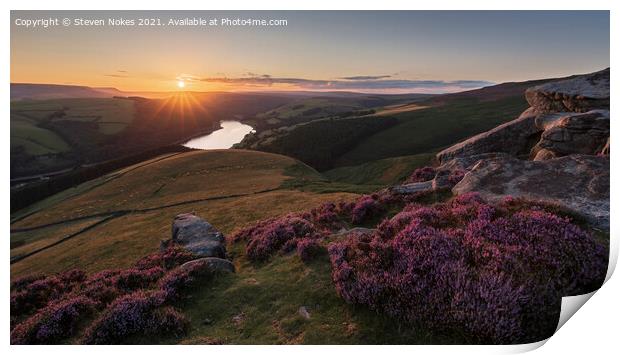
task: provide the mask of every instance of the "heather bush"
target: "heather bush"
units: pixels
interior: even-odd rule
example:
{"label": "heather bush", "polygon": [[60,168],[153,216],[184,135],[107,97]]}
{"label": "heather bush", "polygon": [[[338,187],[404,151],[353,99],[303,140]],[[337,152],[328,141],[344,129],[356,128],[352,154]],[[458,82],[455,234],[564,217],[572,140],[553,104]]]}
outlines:
{"label": "heather bush", "polygon": [[253,261],[262,261],[266,260],[273,254],[281,250],[284,245],[292,239],[311,237],[317,237],[319,233],[314,224],[309,221],[294,214],[289,215],[260,222],[235,234],[233,240],[247,240],[246,253],[247,257]]}
{"label": "heather bush", "polygon": [[164,250],[156,253],[151,254],[139,260],[134,266],[138,269],[150,269],[154,267],[160,267],[166,270],[170,270],[188,261],[190,261],[196,258],[193,254],[185,249],[178,246],[170,246]]}
{"label": "heather bush", "polygon": [[351,221],[355,224],[359,224],[367,221],[380,215],[384,210],[384,206],[377,200],[377,196],[366,195],[358,199],[352,209],[351,214]]}
{"label": "heather bush", "polygon": [[52,303],[34,315],[18,325],[11,332],[11,344],[54,344],[70,337],[74,334],[80,320],[94,311],[95,306],[95,302],[84,296],[79,296]]}
{"label": "heather bush", "polygon": [[336,229],[344,226],[344,221],[349,218],[351,209],[348,204],[342,203],[337,204],[329,202],[331,203],[325,203],[318,207],[313,209],[306,213],[302,214],[302,217],[317,225],[330,229]]}
{"label": "heather bush", "polygon": [[86,274],[78,270],[70,270],[64,272],[49,276],[37,274],[23,277],[16,280],[12,283],[12,290],[10,298],[11,315],[18,317],[26,315],[47,305],[50,301],[58,299],[64,294],[69,292],[74,288],[80,285],[86,278]]}
{"label": "heather bush", "polygon": [[29,274],[31,275],[26,275],[15,279],[11,284],[11,290],[17,289],[21,289],[36,281],[43,279],[46,277],[44,274]]}
{"label": "heather bush", "polygon": [[323,249],[323,248],[317,239],[309,238],[303,238],[298,241],[296,247],[297,253],[303,262],[308,262],[314,259]]}
{"label": "heather bush", "polygon": [[332,268],[332,276],[339,294],[349,303],[361,304],[405,321],[442,331],[451,329],[469,334],[475,341],[493,343],[511,343],[537,341],[551,335],[557,323],[560,296],[590,292],[602,284],[607,266],[607,255],[605,249],[596,243],[590,235],[567,219],[534,207],[517,211],[488,205],[476,194],[465,194],[445,203],[427,207],[411,204],[390,219],[382,221],[374,235],[356,235],[330,244],[329,251]]}
{"label": "heather bush", "polygon": [[183,333],[187,328],[187,320],[180,314],[169,310],[161,309],[166,299],[164,292],[160,291],[138,291],[119,298],[107,307],[102,313],[87,329],[82,340],[83,344],[118,344],[132,336],[139,336],[166,335],[172,330],[177,334]]}
{"label": "heather bush", "polygon": [[426,167],[418,168],[413,171],[413,172],[405,181],[405,183],[414,183],[427,181],[432,180],[435,178],[436,172],[435,168],[428,166],[424,166]]}
{"label": "heather bush", "polygon": [[164,270],[158,266],[146,269],[142,269],[132,268],[121,271],[115,278],[115,286],[119,289],[125,291],[131,291],[148,287],[164,275]]}
{"label": "heather bush", "polygon": [[[200,274],[199,266],[182,269],[178,266],[196,257],[181,248],[174,246],[142,258],[131,268],[116,270],[104,270],[88,276],[81,270],[71,270],[50,276],[40,275],[32,275],[19,278],[12,283],[11,304],[11,342],[17,344],[51,344],[61,342],[73,336],[77,327],[95,313],[100,313],[99,317],[88,327],[83,341],[87,343],[118,343],[128,336],[144,334],[181,334],[187,330],[187,320],[178,312],[165,304],[177,299]],[[35,311],[34,315],[26,317]]]}

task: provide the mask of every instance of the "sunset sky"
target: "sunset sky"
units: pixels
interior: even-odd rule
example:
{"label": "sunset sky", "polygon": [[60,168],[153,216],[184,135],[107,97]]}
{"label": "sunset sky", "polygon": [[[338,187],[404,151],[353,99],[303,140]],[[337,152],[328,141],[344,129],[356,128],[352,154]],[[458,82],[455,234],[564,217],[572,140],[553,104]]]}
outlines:
{"label": "sunset sky", "polygon": [[[572,12],[562,11],[497,12],[489,11],[447,12],[395,11],[387,12],[285,12],[281,11],[241,12],[194,11],[190,12],[147,11],[126,12],[12,11],[11,16],[11,82],[69,84],[116,88],[128,91],[179,91],[178,83],[183,80],[186,90],[200,91],[219,90],[340,90],[370,92],[441,92],[458,91],[502,82],[561,76],[595,71],[609,66],[609,13],[605,11]],[[287,19],[287,26],[255,27],[210,26],[194,27],[165,26],[127,27],[93,26],[61,26],[34,29],[16,25],[16,20],[46,18],[51,17],[61,19],[160,18],[163,23],[187,17],[224,18]]]}

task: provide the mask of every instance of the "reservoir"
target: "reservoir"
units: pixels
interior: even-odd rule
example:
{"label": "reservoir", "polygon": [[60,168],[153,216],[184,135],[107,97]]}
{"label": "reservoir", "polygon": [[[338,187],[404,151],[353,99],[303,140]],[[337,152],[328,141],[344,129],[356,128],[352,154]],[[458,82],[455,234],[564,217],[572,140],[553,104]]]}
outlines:
{"label": "reservoir", "polygon": [[238,143],[243,139],[245,135],[253,131],[252,127],[237,121],[221,121],[220,124],[222,128],[206,135],[194,138],[183,144],[183,146],[194,149],[208,150],[213,149],[226,149],[231,148],[234,144]]}

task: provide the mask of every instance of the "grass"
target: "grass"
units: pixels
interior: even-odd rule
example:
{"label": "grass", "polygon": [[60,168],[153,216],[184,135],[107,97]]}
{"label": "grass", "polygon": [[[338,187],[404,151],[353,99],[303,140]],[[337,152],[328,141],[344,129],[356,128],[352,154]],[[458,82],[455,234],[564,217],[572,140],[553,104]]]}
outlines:
{"label": "grass", "polygon": [[71,234],[75,233],[88,226],[96,222],[99,219],[90,219],[88,220],[75,222],[61,225],[53,226],[32,231],[22,232],[12,232],[10,236],[11,244],[11,248],[10,252],[11,258],[29,253],[49,245]]}
{"label": "grass", "polygon": [[362,185],[371,185],[375,187],[384,187],[402,182],[407,177],[417,168],[423,166],[430,165],[434,155],[430,153],[383,159],[369,162],[354,166],[347,166],[334,169],[325,172],[322,174],[332,181],[351,184]]}
{"label": "grass", "polygon": [[[309,167],[296,171],[294,176],[289,175],[299,163],[291,158],[267,153],[237,150],[199,151],[169,156],[136,165],[83,184],[75,188],[53,196],[24,211],[12,215],[11,229],[33,227],[55,222],[62,222],[78,217],[100,214],[99,219],[120,209],[126,212],[108,221],[57,245],[10,265],[12,277],[33,272],[56,272],[76,267],[91,271],[128,266],[141,257],[158,249],[160,240],[169,238],[171,221],[176,214],[193,211],[227,234],[238,228],[258,220],[316,206],[326,201],[352,199],[354,194],[339,191],[331,192],[304,191],[285,184],[287,180],[296,179],[311,184],[322,179],[321,175]],[[47,228],[12,234],[11,240],[31,249],[69,235],[73,230],[60,228],[71,224],[62,223],[57,229]],[[45,237],[44,230],[52,231]]]}
{"label": "grass", "polygon": [[286,178],[281,172],[285,167],[294,163],[292,159],[279,155],[246,151],[215,150],[211,151],[198,151],[172,156],[153,164],[147,165],[128,171],[120,179],[110,179],[103,177],[89,184],[97,186],[91,189],[76,188],[82,192],[70,197],[18,222],[16,226],[38,225],[48,221],[54,221],[93,214],[121,210],[146,208],[176,203],[184,201],[234,195],[254,193],[259,191],[278,188]]}
{"label": "grass", "polygon": [[[402,327],[394,320],[361,307],[356,307],[346,304],[336,293],[330,276],[331,270],[326,252],[306,265],[294,254],[275,256],[268,263],[257,265],[249,262],[243,256],[243,245],[236,244],[229,247],[235,258],[236,273],[219,276],[192,292],[192,297],[181,305],[182,312],[191,315],[191,331],[181,343],[198,344],[217,341],[227,344],[415,344],[457,342],[456,338],[450,340],[429,333],[421,329],[408,326]],[[310,315],[309,320],[299,314],[299,307],[305,307]],[[204,324],[205,319],[211,320],[211,324]]]}

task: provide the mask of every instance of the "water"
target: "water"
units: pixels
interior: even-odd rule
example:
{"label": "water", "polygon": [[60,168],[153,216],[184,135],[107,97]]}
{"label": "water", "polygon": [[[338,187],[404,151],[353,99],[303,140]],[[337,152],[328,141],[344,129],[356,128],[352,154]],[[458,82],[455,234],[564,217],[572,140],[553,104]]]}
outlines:
{"label": "water", "polygon": [[245,135],[253,131],[252,127],[237,121],[221,121],[220,124],[222,128],[209,134],[192,139],[185,143],[184,146],[189,148],[205,150],[216,149],[226,149],[231,148],[234,144],[238,143],[243,139]]}

